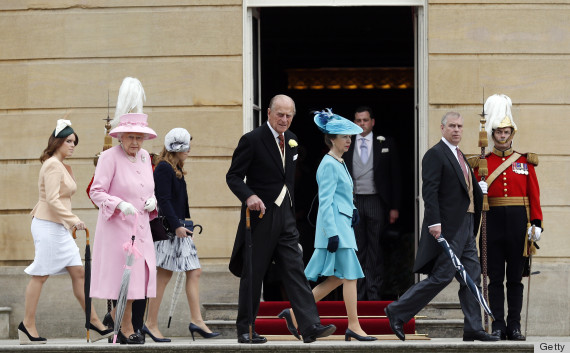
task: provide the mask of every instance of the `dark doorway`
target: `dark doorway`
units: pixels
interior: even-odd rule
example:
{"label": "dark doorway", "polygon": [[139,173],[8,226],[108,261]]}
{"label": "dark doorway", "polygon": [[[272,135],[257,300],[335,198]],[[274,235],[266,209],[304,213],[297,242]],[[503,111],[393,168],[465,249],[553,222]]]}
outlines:
{"label": "dark doorway", "polygon": [[[295,197],[299,231],[306,261],[310,258],[313,250],[314,230],[306,221],[306,214],[317,191],[315,176],[320,160],[327,151],[321,133],[314,124],[312,111],[332,108],[335,113],[352,120],[355,108],[362,105],[370,106],[374,111],[376,120],[374,133],[394,137],[398,144],[403,176],[403,206],[400,212],[400,236],[396,239],[381,239],[385,254],[386,277],[382,291],[384,300],[397,299],[413,282],[412,268],[414,252],[414,128],[414,96],[413,79],[414,57],[414,40],[413,7],[291,7],[287,8],[260,8],[260,56],[262,105],[262,116],[265,121],[268,100],[276,94],[285,93],[296,101],[297,114],[290,129],[298,136],[303,154],[299,157]],[[404,88],[393,85],[389,88],[353,89],[340,88],[336,89],[294,89],[290,79],[291,70],[296,69],[322,70],[332,68],[339,71],[365,69],[408,69],[412,74],[411,84]],[[342,299],[338,292],[329,299]],[[268,294],[269,286],[263,292]]]}

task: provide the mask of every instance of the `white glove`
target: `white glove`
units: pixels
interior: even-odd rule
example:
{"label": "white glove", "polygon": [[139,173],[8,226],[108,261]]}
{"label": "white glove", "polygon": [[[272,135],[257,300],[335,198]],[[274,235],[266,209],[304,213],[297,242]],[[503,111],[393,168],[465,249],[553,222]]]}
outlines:
{"label": "white glove", "polygon": [[[535,226],[528,228],[528,233],[529,239],[530,241],[537,242],[540,240],[541,236],[542,229],[539,227]],[[534,233],[533,231],[534,228]]]}
{"label": "white glove", "polygon": [[125,215],[134,215],[136,212],[137,214],[137,209],[130,203],[123,201],[117,205],[117,208]]}
{"label": "white glove", "polygon": [[479,185],[481,189],[483,194],[487,194],[488,188],[488,186],[486,182],[485,181],[481,181],[480,180]]}
{"label": "white glove", "polygon": [[145,203],[144,210],[150,213],[151,212],[155,210],[156,208],[157,201],[156,201],[155,197],[150,197]]}

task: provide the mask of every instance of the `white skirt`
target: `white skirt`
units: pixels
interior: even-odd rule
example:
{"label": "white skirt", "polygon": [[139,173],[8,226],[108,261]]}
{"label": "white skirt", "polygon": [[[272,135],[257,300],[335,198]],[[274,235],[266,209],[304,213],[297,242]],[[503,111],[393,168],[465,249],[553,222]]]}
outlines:
{"label": "white skirt", "polygon": [[40,219],[34,217],[31,224],[31,231],[34,239],[35,253],[34,262],[24,270],[27,274],[36,276],[55,275],[64,274],[68,273],[66,267],[73,266],[83,266],[79,250],[71,234],[62,224]]}
{"label": "white skirt", "polygon": [[197,254],[197,251],[194,243],[191,237],[182,238],[174,237],[173,239],[169,240],[158,241],[154,243],[156,256],[156,266],[174,272],[184,272],[197,269],[201,267]]}

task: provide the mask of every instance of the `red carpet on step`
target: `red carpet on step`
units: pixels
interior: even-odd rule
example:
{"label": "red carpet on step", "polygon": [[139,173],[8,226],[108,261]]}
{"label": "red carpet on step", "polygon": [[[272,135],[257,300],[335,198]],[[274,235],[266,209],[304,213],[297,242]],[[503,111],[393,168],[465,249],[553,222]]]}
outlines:
{"label": "red carpet on step", "polygon": [[[359,301],[357,305],[358,314],[361,327],[367,334],[372,335],[393,334],[388,321],[385,316],[384,309],[392,301]],[[289,335],[285,320],[276,317],[284,308],[290,308],[290,303],[287,301],[275,301],[273,302],[261,302],[257,318],[255,322],[255,328],[256,332],[262,335]],[[322,301],[317,303],[317,308],[323,325],[334,324],[337,328],[335,334],[343,336],[348,326],[348,323],[345,305],[343,301]],[[413,319],[404,325],[404,330],[406,334],[415,334],[415,320]]]}

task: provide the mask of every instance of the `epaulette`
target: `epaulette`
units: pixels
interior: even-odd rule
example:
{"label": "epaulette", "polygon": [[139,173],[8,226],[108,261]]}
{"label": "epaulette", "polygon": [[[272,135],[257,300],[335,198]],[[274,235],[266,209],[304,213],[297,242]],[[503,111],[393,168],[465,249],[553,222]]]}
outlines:
{"label": "epaulette", "polygon": [[478,168],[479,165],[480,155],[467,155],[465,156],[471,168],[476,169],[474,168]]}
{"label": "epaulette", "polygon": [[526,154],[527,162],[534,165],[534,166],[538,166],[539,162],[538,154],[530,152]]}

